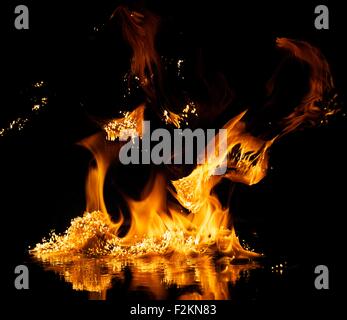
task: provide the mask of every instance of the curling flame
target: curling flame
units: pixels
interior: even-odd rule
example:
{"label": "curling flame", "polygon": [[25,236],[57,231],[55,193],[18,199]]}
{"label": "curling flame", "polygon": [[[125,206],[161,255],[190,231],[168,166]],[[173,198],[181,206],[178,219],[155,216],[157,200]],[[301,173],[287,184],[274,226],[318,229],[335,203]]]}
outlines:
{"label": "curling flame", "polygon": [[[326,96],[333,95],[334,84],[329,65],[325,58],[319,50],[306,42],[283,38],[277,38],[277,46],[286,50],[302,63],[308,65],[310,73],[309,84],[309,89],[299,105],[294,110],[290,115],[283,120],[284,128],[281,135],[284,135],[295,130],[300,126],[309,123],[314,124],[320,121],[324,121],[324,117],[328,117],[335,114],[339,111],[339,108],[329,108],[329,105],[332,100],[326,102]],[[323,107],[319,106],[319,103],[326,103]],[[336,95],[329,98],[331,99],[335,99]],[[270,87],[274,86],[270,83]]]}

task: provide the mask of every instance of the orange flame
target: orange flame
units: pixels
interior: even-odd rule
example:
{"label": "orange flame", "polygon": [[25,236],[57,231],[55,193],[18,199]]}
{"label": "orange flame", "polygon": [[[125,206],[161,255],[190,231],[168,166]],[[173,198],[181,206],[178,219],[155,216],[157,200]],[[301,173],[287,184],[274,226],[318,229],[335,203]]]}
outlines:
{"label": "orange flame", "polygon": [[[283,38],[277,38],[277,46],[286,50],[302,63],[308,65],[310,73],[309,82],[309,90],[303,98],[299,105],[295,107],[294,111],[283,120],[284,128],[281,135],[284,135],[295,130],[300,126],[307,123],[314,124],[321,120],[322,116],[327,117],[332,115],[338,112],[340,108],[330,109],[325,106],[323,111],[318,105],[318,103],[324,101],[324,96],[327,94],[331,94],[334,88],[334,84],[329,65],[325,58],[319,50],[306,42]],[[270,87],[274,86],[270,83]]]}
{"label": "orange flame", "polygon": [[153,98],[154,94],[153,81],[154,71],[159,72],[159,65],[160,63],[158,54],[155,48],[155,38],[157,33],[159,22],[159,17],[146,10],[142,10],[142,12],[136,11],[131,11],[127,8],[123,6],[119,6],[114,12],[110,18],[117,17],[120,22],[124,38],[129,44],[132,50],[131,69],[132,75],[137,76],[142,87],[149,96]]}

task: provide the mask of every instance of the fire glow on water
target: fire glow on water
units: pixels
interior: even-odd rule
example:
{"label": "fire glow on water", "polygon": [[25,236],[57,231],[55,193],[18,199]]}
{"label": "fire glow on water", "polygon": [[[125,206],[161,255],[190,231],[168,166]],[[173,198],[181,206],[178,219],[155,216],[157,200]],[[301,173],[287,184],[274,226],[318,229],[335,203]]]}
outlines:
{"label": "fire glow on water", "polygon": [[[268,152],[270,147],[283,136],[307,124],[317,124],[338,111],[329,107],[329,101],[324,102],[325,97],[334,88],[328,65],[319,50],[306,43],[282,38],[277,40],[278,47],[282,48],[303,64],[307,64],[310,69],[309,90],[291,114],[282,120],[282,130],[269,140],[251,135],[246,129],[245,111],[229,120],[222,128],[226,130],[227,148],[220,150],[207,143],[205,151],[208,161],[199,164],[186,176],[170,182],[162,173],[153,174],[139,201],[124,195],[130,214],[130,224],[125,235],[120,236],[120,230],[127,222],[121,210],[116,221],[112,219],[107,210],[103,194],[105,178],[111,164],[116,162],[123,143],[120,138],[125,132],[131,130],[130,139],[141,139],[144,133],[142,127],[146,105],[142,104],[133,111],[124,113],[123,117],[111,120],[103,126],[103,131],[82,141],[82,145],[91,151],[95,160],[89,171],[86,186],[87,207],[83,216],[73,219],[69,228],[61,235],[53,233],[32,249],[31,254],[40,261],[44,262],[47,269],[58,273],[77,290],[83,290],[91,293],[90,297],[106,299],[106,290],[111,288],[113,279],[123,282],[125,270],[130,269],[133,276],[132,288],[147,287],[155,299],[164,299],[170,286],[184,288],[195,285],[198,289],[179,295],[180,299],[229,299],[229,283],[235,283],[241,275],[258,266],[256,259],[262,255],[240,244],[231,220],[231,214],[214,192],[214,188],[224,179],[249,185],[256,184],[265,177],[268,167]],[[149,70],[137,51],[132,60],[132,70],[141,80],[140,84],[149,97],[153,96],[151,80],[143,70]],[[164,122],[180,128],[182,122],[188,124],[187,112],[191,109],[194,117],[199,118],[197,105],[191,104],[192,108],[183,107],[181,115],[166,109],[162,112]],[[226,161],[227,170],[222,176],[213,173]],[[130,15],[125,17],[135,24],[142,16]],[[217,132],[214,141],[220,139]],[[247,261],[241,265],[234,262]],[[168,198],[168,192],[174,197]]]}

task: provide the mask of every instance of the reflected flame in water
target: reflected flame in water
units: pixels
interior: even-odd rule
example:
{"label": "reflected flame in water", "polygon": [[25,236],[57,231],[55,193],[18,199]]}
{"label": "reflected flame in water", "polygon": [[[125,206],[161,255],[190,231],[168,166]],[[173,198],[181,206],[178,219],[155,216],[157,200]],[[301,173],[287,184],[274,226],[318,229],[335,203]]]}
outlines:
{"label": "reflected flame in water", "polygon": [[[167,256],[161,256],[137,258],[127,258],[115,259],[110,257],[92,258],[84,255],[64,256],[55,257],[51,256],[41,257],[46,271],[53,271],[63,277],[65,281],[72,284],[72,288],[77,291],[89,291],[89,299],[99,299],[103,300],[107,298],[107,290],[112,287],[112,283],[117,282],[119,286],[130,292],[142,292],[146,297],[159,300],[168,298],[168,290],[172,288],[176,293],[175,299],[186,300],[224,300],[229,298],[229,287],[234,284],[241,278],[248,278],[250,270],[260,267],[257,263],[251,262],[244,264],[232,264],[232,259],[222,258],[216,261],[208,255],[186,257],[178,254]],[[124,280],[130,278],[130,282]]]}

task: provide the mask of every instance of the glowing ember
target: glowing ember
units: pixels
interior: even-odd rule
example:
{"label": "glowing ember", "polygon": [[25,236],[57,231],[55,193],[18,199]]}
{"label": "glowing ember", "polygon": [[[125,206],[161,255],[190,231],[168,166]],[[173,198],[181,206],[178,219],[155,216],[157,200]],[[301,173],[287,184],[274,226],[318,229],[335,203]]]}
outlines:
{"label": "glowing ember", "polygon": [[132,112],[123,112],[123,117],[121,118],[114,119],[105,124],[103,128],[107,134],[107,140],[114,141],[119,138],[122,134],[132,136],[131,132],[134,132],[134,135],[142,136],[142,121],[144,118],[144,106],[140,106]]}
{"label": "glowing ember", "polygon": [[188,119],[189,121],[189,116],[193,115],[197,117],[198,117],[198,115],[196,107],[194,102],[188,102],[184,107],[181,113],[177,114],[173,112],[166,109],[163,112],[163,117],[166,124],[171,124],[175,126],[177,128],[181,128],[181,124],[183,123],[188,126],[189,124]]}

